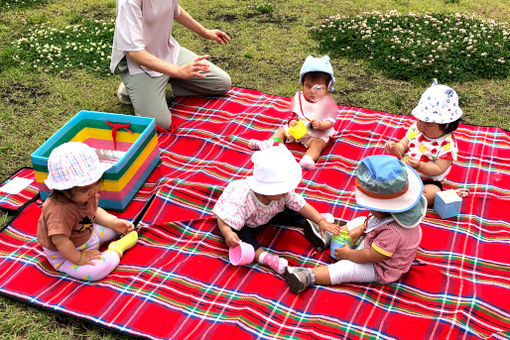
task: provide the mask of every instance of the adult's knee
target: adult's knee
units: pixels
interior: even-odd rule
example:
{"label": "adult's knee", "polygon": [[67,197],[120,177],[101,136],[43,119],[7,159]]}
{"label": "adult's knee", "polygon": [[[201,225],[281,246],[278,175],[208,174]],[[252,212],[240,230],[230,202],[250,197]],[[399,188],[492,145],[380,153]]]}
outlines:
{"label": "adult's knee", "polygon": [[145,117],[154,118],[157,125],[165,129],[169,129],[172,121],[171,112],[168,107],[166,99],[162,100],[159,98],[148,99],[147,97],[140,100],[133,100],[132,103],[135,111],[135,115]]}
{"label": "adult's knee", "polygon": [[227,93],[231,87],[231,79],[229,75],[225,72],[225,76],[223,77],[221,82],[219,83],[218,90],[218,95],[223,95]]}

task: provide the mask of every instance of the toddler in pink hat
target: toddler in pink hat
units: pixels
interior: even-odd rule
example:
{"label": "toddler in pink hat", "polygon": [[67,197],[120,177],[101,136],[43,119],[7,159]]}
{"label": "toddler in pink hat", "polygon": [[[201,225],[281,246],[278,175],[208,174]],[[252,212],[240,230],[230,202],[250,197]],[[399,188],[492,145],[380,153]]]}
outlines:
{"label": "toddler in pink hat", "polygon": [[[137,242],[138,236],[131,222],[116,217],[98,206],[99,188],[103,173],[111,166],[100,163],[97,155],[94,150],[83,143],[75,142],[69,142],[59,146],[52,151],[48,160],[48,177],[44,182],[52,192],[42,206],[42,213],[38,222],[37,237],[50,264],[58,271],[63,272],[77,279],[92,281],[100,280],[116,268],[125,250],[129,249]],[[109,244],[108,250],[101,253],[98,249],[100,245],[118,236],[120,233],[126,236]]]}
{"label": "toddler in pink hat", "polygon": [[320,236],[324,237],[325,232],[340,233],[340,227],[327,221],[319,212],[304,200],[302,196],[296,193],[295,189],[301,181],[301,168],[290,152],[283,144],[255,152],[252,157],[254,165],[253,175],[246,178],[230,182],[222,193],[212,211],[216,216],[219,229],[226,242],[227,247],[232,248],[237,247],[241,241],[252,245],[255,251],[254,260],[273,269],[276,273],[283,274],[288,264],[287,260],[264,250],[254,236],[268,223],[290,225],[310,229],[309,234],[313,226],[320,230]]}
{"label": "toddler in pink hat", "polygon": [[347,228],[353,244],[360,244],[353,250],[347,245],[334,249],[334,255],[339,261],[330,265],[310,268],[288,266],[285,277],[291,291],[296,294],[301,292],[313,284],[334,285],[349,282],[375,282],[386,284],[394,282],[409,270],[414,259],[422,234],[419,224],[426,212],[426,199],[422,196],[423,185],[418,175],[412,168],[393,156],[381,155],[367,157],[360,162],[357,171],[355,190],[356,203],[370,211],[370,215],[361,223],[348,223]]}
{"label": "toddler in pink hat", "polygon": [[412,114],[418,119],[409,129],[406,134],[399,142],[389,141],[385,144],[385,150],[398,157],[417,171],[424,182],[424,195],[427,200],[428,206],[432,206],[435,199],[436,193],[443,190],[442,182],[450,171],[453,162],[457,160],[457,146],[453,134],[459,125],[463,113],[460,107],[457,93],[450,87],[440,84],[434,79],[433,84],[423,93],[417,106],[413,109]]}

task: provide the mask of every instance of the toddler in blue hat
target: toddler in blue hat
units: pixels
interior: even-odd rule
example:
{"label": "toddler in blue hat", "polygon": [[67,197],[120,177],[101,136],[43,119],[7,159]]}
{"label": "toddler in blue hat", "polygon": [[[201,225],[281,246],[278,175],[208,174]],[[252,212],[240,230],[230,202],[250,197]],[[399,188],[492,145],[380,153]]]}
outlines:
{"label": "toddler in blue hat", "polygon": [[362,224],[354,224],[348,232],[354,245],[363,235],[364,237],[355,250],[346,245],[334,250],[335,257],[340,261],[330,265],[312,268],[296,267],[288,267],[285,276],[291,291],[296,294],[301,292],[313,284],[334,285],[349,282],[375,282],[388,284],[397,280],[410,269],[420,242],[422,233],[419,224],[426,212],[426,199],[422,196],[423,190],[423,185],[418,175],[412,168],[393,156],[380,155],[367,157],[363,159],[358,167],[355,185],[355,195],[357,204],[368,209],[371,213]]}
{"label": "toddler in blue hat", "polygon": [[[332,97],[330,92],[334,89],[333,85],[335,80],[329,56],[325,56],[318,58],[312,56],[308,56],[301,68],[299,83],[303,85],[302,91],[297,92],[293,98],[290,106],[291,116],[288,123],[279,128],[268,140],[261,140],[251,139],[249,142],[249,147],[254,150],[262,150],[280,142],[293,143],[300,143],[308,149],[299,164],[305,169],[311,170],[315,168],[315,163],[329,140],[335,133],[334,124],[337,118],[338,112],[338,106]],[[302,136],[296,136],[291,133],[292,127],[302,123],[306,126],[307,132]]]}
{"label": "toddler in blue hat", "polygon": [[417,106],[413,109],[412,114],[418,119],[409,129],[406,134],[399,142],[389,141],[385,144],[385,151],[399,157],[418,172],[424,183],[424,195],[429,206],[433,205],[437,192],[443,190],[442,182],[450,171],[453,162],[457,160],[457,146],[453,134],[459,125],[463,113],[459,106],[457,93],[450,87],[440,84],[434,79],[433,84],[423,93]]}

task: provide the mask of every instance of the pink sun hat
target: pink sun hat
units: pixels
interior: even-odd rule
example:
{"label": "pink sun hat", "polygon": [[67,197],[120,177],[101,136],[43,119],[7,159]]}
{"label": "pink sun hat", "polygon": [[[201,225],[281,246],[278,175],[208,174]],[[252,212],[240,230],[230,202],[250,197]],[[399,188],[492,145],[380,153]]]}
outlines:
{"label": "pink sun hat", "polygon": [[105,171],[111,167],[111,164],[100,163],[99,159],[95,151],[86,144],[79,142],[69,142],[63,144],[52,150],[48,159],[48,177],[44,182],[49,189],[54,190],[64,190],[76,187],[89,185],[96,182],[101,178]]}

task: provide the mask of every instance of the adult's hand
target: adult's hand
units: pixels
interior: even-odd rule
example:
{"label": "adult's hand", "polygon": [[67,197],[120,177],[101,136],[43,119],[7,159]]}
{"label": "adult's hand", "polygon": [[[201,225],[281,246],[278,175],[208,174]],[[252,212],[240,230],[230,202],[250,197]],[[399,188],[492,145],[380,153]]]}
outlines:
{"label": "adult's hand", "polygon": [[175,77],[182,79],[189,79],[196,76],[197,77],[206,78],[204,72],[210,72],[210,65],[207,61],[208,55],[203,55],[198,57],[192,62],[180,68],[176,73]]}
{"label": "adult's hand", "polygon": [[220,30],[216,29],[207,29],[203,35],[203,38],[216,41],[220,44],[228,44],[231,39],[226,33]]}

